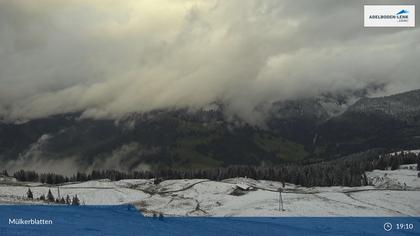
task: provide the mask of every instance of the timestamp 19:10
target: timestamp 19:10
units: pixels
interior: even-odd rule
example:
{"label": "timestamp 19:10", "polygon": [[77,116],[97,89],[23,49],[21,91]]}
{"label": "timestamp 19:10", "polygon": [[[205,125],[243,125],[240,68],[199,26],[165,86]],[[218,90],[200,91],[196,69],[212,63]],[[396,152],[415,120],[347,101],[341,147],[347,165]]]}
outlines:
{"label": "timestamp 19:10", "polygon": [[400,230],[410,230],[414,229],[414,224],[410,223],[399,223],[395,225],[395,229]]}

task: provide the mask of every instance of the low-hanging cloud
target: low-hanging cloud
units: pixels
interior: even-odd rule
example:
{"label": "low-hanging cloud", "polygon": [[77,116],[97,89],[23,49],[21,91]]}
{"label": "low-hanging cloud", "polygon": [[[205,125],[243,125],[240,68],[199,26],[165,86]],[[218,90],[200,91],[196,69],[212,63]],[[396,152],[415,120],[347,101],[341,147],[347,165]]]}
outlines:
{"label": "low-hanging cloud", "polygon": [[384,94],[398,92],[420,87],[419,69],[420,53],[420,29],[363,29],[363,7],[360,2],[323,0],[318,1],[268,0],[231,0],[227,1],[209,0],[204,1],[188,0],[128,0],[124,1],[102,0],[85,1],[21,0],[0,0],[0,117],[11,120],[18,119],[28,119],[68,112],[83,112],[84,117],[103,118],[114,118],[132,112],[139,112],[162,108],[201,107],[218,100],[227,104],[229,111],[243,117],[250,117],[259,104],[285,99],[290,99],[343,90],[361,89],[372,84],[385,84]]}

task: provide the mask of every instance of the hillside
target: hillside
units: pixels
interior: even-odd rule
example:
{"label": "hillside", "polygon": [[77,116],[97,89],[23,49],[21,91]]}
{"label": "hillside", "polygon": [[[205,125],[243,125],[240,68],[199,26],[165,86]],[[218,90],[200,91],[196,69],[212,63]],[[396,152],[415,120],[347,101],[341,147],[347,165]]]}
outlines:
{"label": "hillside", "polygon": [[168,110],[160,110],[144,113],[133,113],[118,119],[101,120],[82,118],[80,113],[58,115],[16,123],[0,123],[0,160],[6,168],[12,169],[29,167],[55,170],[64,160],[73,170],[102,169],[119,169],[125,171],[138,169],[164,167],[181,168],[202,168],[235,165],[275,165],[314,158],[319,159],[332,159],[355,153],[377,148],[391,151],[405,149],[418,149],[420,145],[420,89],[387,97],[371,98],[362,98],[342,112],[332,115],[319,99],[303,99],[291,101],[276,102],[267,113],[265,123],[261,125],[249,124],[236,117],[227,117],[221,104],[212,109],[190,110],[186,109]]}
{"label": "hillside", "polygon": [[316,145],[322,152],[331,156],[337,156],[357,152],[374,148],[399,149],[415,149],[419,147],[420,143],[420,89],[408,92],[385,97],[373,98],[363,98],[351,106],[342,114],[332,118],[320,125],[317,129],[318,139]]}
{"label": "hillside", "polygon": [[[367,173],[371,186],[357,187],[320,187],[308,188],[286,183],[282,194],[284,211],[279,211],[279,197],[278,188],[282,187],[282,183],[274,181],[255,180],[247,178],[236,178],[219,181],[212,181],[204,179],[190,179],[166,180],[156,185],[153,179],[123,180],[118,181],[102,180],[64,184],[59,186],[61,196],[78,196],[82,204],[91,205],[114,205],[130,203],[137,207],[141,213],[150,216],[154,213],[162,213],[166,216],[415,216],[420,214],[420,206],[416,203],[420,197],[420,180],[417,176],[416,165],[406,165],[397,170],[375,170]],[[58,187],[44,185],[39,183],[17,182],[0,182],[0,204],[47,204],[41,201],[25,199],[26,192],[30,186],[35,198],[51,190],[54,196],[58,197]],[[250,190],[237,192],[238,186],[249,186]]]}
{"label": "hillside", "polygon": [[225,120],[219,115],[211,111],[202,111],[198,113],[190,113],[186,111],[162,111],[140,116],[134,116],[119,120],[104,120],[78,119],[77,115],[64,115],[29,121],[23,124],[5,124],[0,127],[0,159],[7,161],[19,159],[24,164],[33,160],[57,160],[69,158],[78,163],[82,169],[87,167],[98,168],[117,168],[125,170],[130,170],[142,165],[180,167],[184,168],[226,166],[234,164],[259,165],[263,163],[279,164],[285,161],[296,160],[303,160],[308,154],[302,145],[282,137],[271,131],[248,125],[236,125]]}

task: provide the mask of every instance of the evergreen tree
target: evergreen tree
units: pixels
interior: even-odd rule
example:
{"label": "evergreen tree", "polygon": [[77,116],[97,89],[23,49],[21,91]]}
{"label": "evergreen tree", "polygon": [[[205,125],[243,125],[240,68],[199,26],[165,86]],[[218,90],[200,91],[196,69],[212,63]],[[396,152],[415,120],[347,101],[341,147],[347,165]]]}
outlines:
{"label": "evergreen tree", "polygon": [[54,179],[53,181],[53,176],[51,174],[47,174],[46,181],[47,184],[55,184]]}
{"label": "evergreen tree", "polygon": [[78,195],[75,195],[72,200],[72,205],[77,206],[81,205],[80,204],[80,201],[78,197],[76,196]]}
{"label": "evergreen tree", "polygon": [[390,163],[391,170],[395,170],[398,169],[400,164],[399,163],[398,159],[396,158],[392,158],[391,161],[391,165]]}
{"label": "evergreen tree", "polygon": [[69,195],[67,195],[65,200],[65,204],[70,205],[71,203],[71,201]]}
{"label": "evergreen tree", "polygon": [[30,188],[28,188],[27,195],[28,200],[29,199],[33,199],[33,194]]}
{"label": "evergreen tree", "polygon": [[363,177],[362,178],[364,187],[365,185],[366,187],[369,183],[368,184],[368,179],[365,173],[363,173]]}
{"label": "evergreen tree", "polygon": [[44,194],[42,194],[39,199],[43,201],[47,200],[46,199]]}
{"label": "evergreen tree", "polygon": [[51,191],[52,190],[49,190],[47,196],[47,200],[50,202],[54,202],[55,200],[55,199]]}
{"label": "evergreen tree", "polygon": [[39,180],[39,176],[38,175],[35,171],[30,171],[20,170],[16,172],[15,172],[13,176],[18,180],[21,181],[37,181]]}

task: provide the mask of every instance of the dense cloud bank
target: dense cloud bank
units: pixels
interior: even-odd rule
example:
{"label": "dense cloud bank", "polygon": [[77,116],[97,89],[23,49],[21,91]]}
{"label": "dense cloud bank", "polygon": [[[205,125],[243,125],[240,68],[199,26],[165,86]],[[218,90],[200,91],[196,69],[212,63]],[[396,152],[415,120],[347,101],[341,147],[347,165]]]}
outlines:
{"label": "dense cloud bank", "polygon": [[[114,118],[130,112],[148,111],[153,109],[187,107],[196,108],[217,101],[228,105],[228,111],[252,121],[258,118],[256,106],[278,100],[315,96],[323,93],[362,89],[373,84],[385,86],[379,95],[419,88],[420,29],[363,29],[363,5],[358,1],[233,0],[225,1],[208,0],[204,1],[180,0],[128,0],[124,1],[102,0],[85,1],[81,0],[67,1],[43,0],[34,1],[18,0],[0,0],[0,117],[11,120],[33,118],[68,112],[82,111],[85,117],[102,118]],[[365,3],[378,3],[373,0]]]}

